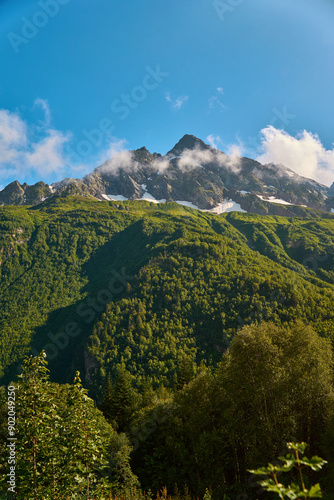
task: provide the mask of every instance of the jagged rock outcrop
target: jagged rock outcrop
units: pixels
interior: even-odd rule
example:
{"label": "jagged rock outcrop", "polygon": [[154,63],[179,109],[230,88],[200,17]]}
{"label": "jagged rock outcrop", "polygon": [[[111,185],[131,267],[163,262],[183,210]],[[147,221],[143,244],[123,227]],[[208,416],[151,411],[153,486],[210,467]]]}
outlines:
{"label": "jagged rock outcrop", "polygon": [[193,135],[186,135],[165,155],[150,153],[145,147],[132,151],[124,152],[108,161],[81,179],[68,178],[49,186],[43,182],[30,186],[14,181],[0,192],[0,205],[18,204],[35,205],[52,196],[71,194],[91,196],[101,200],[110,199],[125,200],[146,199],[150,201],[182,201],[203,210],[210,210],[220,207],[224,212],[224,202],[231,209],[238,209],[261,214],[284,215],[288,216],[297,215],[303,216],[307,208],[330,212],[334,207],[334,183],[330,188],[310,179],[304,178],[282,165],[270,164],[264,165],[250,158],[231,158],[221,151],[213,148]]}

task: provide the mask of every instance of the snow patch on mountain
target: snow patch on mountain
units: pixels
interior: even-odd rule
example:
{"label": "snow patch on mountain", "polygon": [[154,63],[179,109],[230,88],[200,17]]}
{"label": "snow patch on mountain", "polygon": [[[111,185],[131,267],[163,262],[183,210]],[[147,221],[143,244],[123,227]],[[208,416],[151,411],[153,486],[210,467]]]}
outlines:
{"label": "snow patch on mountain", "polygon": [[215,207],[207,210],[201,209],[197,206],[190,202],[186,201],[176,201],[178,204],[199,210],[203,212],[210,212],[216,214],[220,214],[234,211],[245,212],[247,212],[241,208],[240,204],[237,203],[230,199],[228,199],[220,203]]}
{"label": "snow patch on mountain", "polygon": [[109,200],[116,201],[126,201],[129,199],[121,195],[102,195],[104,198]]}
{"label": "snow patch on mountain", "polygon": [[220,214],[235,211],[242,212],[246,213],[246,210],[242,209],[240,205],[240,204],[237,203],[230,199],[227,200],[222,202],[217,205],[217,206],[210,210],[207,211],[209,211],[216,214]]}
{"label": "snow patch on mountain", "polygon": [[284,200],[273,197],[275,196],[266,197],[261,195],[257,195],[262,201],[279,204],[288,205],[293,205],[293,204]]}
{"label": "snow patch on mountain", "polygon": [[147,192],[140,198],[138,198],[138,201],[147,201],[155,203],[165,203],[166,201],[166,199],[157,200],[157,199],[153,197],[154,196]]}
{"label": "snow patch on mountain", "polygon": [[[179,200],[175,201],[175,202],[181,205],[189,207],[195,209],[200,210],[197,206],[190,202],[186,201],[180,201]],[[200,211],[205,211],[203,210],[202,210]]]}

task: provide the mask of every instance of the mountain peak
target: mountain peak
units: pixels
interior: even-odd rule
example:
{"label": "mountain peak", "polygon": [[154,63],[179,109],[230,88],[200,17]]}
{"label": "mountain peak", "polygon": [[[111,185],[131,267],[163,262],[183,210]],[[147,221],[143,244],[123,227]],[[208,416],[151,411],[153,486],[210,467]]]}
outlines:
{"label": "mountain peak", "polygon": [[144,146],[140,148],[135,151],[142,152],[149,152],[147,148]]}
{"label": "mountain peak", "polygon": [[3,193],[4,193],[23,192],[22,185],[18,182],[20,181],[15,180],[9,184],[3,189]]}
{"label": "mountain peak", "polygon": [[147,163],[153,160],[153,156],[148,149],[144,146],[132,152],[135,160],[141,163]]}
{"label": "mountain peak", "polygon": [[203,142],[202,140],[192,135],[185,134],[180,140],[167,154],[168,155],[173,155],[177,156],[185,150],[188,149],[188,150],[199,149],[203,150],[206,149],[211,149],[211,147]]}
{"label": "mountain peak", "polygon": [[122,157],[99,167],[82,179],[65,179],[50,186],[41,181],[33,186],[15,181],[0,191],[0,205],[36,205],[53,196],[68,195],[93,196],[99,200],[112,199],[118,200],[134,199],[156,202],[184,200],[180,202],[200,209],[222,211],[231,209],[263,214],[293,216],[308,216],[305,207],[334,213],[334,185],[329,188],[309,179],[301,177],[283,165],[270,164],[264,165],[249,158],[240,158],[236,164],[224,153],[212,147],[193,135],[186,134],[179,141],[164,157],[157,153],[151,153],[145,146],[129,151]]}

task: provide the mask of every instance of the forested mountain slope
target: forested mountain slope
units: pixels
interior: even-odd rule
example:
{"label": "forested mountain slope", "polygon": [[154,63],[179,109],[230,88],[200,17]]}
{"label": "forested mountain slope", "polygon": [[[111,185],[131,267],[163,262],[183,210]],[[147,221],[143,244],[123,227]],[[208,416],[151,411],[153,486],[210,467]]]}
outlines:
{"label": "forested mountain slope", "polygon": [[125,366],[136,378],[137,384],[144,384],[147,378],[155,384],[173,384],[182,367],[217,363],[236,331],[243,325],[265,320],[279,324],[300,318],[310,324],[322,335],[332,337],[334,329],[334,282],[333,263],[334,217],[302,219],[234,213],[219,216],[171,203],[153,204],[144,201],[108,202],[74,196],[58,196],[33,207],[0,207],[0,273],[1,377],[6,380],[15,374],[24,355],[45,349],[49,358],[52,377],[58,381],[71,381],[75,369],[81,369],[89,386],[98,394],[107,374],[115,375],[118,367]]}

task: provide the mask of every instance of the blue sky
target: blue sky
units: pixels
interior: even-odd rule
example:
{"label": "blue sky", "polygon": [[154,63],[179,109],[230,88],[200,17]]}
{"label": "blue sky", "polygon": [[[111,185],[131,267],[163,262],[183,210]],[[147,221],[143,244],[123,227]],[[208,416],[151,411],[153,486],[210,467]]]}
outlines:
{"label": "blue sky", "polygon": [[67,176],[80,177],[122,148],[135,149],[144,145],[150,150],[165,153],[186,133],[193,134],[228,152],[246,155],[266,161],[284,162],[298,172],[328,184],[334,180],[334,104],[333,93],[334,71],[334,6],[331,0],[145,0],[137,1],[105,0],[1,0],[0,5],[0,187],[17,178],[20,182],[55,181]]}

